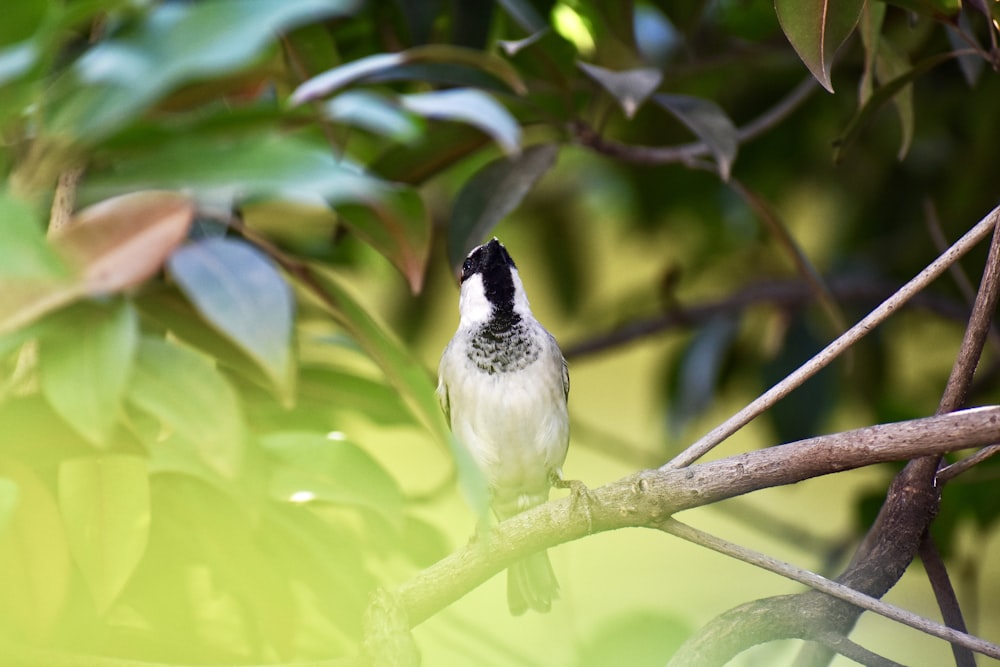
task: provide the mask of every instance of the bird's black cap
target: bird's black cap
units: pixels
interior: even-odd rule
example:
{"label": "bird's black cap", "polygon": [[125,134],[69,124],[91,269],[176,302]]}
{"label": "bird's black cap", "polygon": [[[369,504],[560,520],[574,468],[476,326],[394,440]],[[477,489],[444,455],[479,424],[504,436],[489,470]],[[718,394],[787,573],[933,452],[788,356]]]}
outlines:
{"label": "bird's black cap", "polygon": [[512,259],[502,243],[498,239],[494,238],[488,242],[472,250],[463,263],[460,280],[463,284],[471,275],[480,274],[482,278],[486,297],[495,308],[502,309],[512,309],[514,297],[514,286],[511,270],[516,268]]}

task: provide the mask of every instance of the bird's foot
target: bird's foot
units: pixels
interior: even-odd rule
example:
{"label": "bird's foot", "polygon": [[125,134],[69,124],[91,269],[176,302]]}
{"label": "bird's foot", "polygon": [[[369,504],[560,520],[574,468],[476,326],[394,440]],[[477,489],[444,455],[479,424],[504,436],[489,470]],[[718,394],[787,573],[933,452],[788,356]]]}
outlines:
{"label": "bird's foot", "polygon": [[593,532],[593,507],[602,505],[600,501],[594,493],[580,480],[564,480],[559,472],[554,471],[551,475],[551,484],[556,488],[569,489],[571,493],[571,511],[575,513],[581,508],[587,519],[588,534]]}

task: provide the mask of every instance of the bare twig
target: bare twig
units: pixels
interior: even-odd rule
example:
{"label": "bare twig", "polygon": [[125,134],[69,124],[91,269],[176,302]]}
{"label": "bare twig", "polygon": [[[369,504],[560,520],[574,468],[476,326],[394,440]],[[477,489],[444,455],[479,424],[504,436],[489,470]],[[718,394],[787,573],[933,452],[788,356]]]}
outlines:
{"label": "bare twig", "polygon": [[716,537],[670,518],[658,526],[660,530],[800,583],[861,608],[869,610],[885,617],[939,638],[955,643],[986,655],[1000,659],[1000,646],[991,643],[924,618],[918,615],[859,592],[847,586],[786,562]]}
{"label": "bare twig", "polygon": [[946,483],[975,466],[1000,452],[1000,444],[994,444],[983,448],[971,455],[950,465],[944,467],[939,470],[937,477],[938,483]]}
{"label": "bare twig", "polygon": [[923,289],[986,236],[996,224],[1000,211],[999,207],[992,211],[944,253],[878,307],[791,374],[749,404],[725,422],[714,429],[664,466],[664,468],[679,468],[689,465],[719,444],[826,366],[891,315],[918,292]]}
{"label": "bare twig", "polygon": [[[721,317],[735,317],[751,307],[764,304],[786,308],[802,307],[815,299],[809,286],[799,281],[766,281],[746,287],[720,299],[684,307],[678,307],[652,317],[633,321],[607,332],[601,332],[589,338],[564,346],[564,354],[569,359],[578,359],[603,352],[674,329],[687,329],[696,327]],[[826,279],[826,283],[837,302],[856,302],[860,304],[878,303],[886,299],[898,289],[899,285],[886,283],[869,277],[837,277]],[[943,317],[965,321],[970,311],[956,301],[922,293],[914,296],[905,306],[924,308]]]}

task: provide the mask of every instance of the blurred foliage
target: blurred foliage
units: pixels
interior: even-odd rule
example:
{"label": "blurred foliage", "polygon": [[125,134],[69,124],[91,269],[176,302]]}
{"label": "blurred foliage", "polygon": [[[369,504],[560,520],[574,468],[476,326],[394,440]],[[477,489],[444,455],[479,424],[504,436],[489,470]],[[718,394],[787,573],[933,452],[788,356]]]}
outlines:
{"label": "blurred foliage", "polygon": [[[581,356],[617,324],[639,323],[649,335],[678,331],[689,341],[665,353],[663,458],[713,402],[747,386],[763,389],[834,337],[837,317],[851,322],[938,254],[924,220],[954,239],[996,202],[995,147],[1000,144],[996,3],[943,0],[832,3],[734,0],[703,2],[284,0],[7,0],[0,32],[0,383],[0,640],[149,661],[209,664],[284,662],[355,654],[370,591],[445,555],[450,543],[365,442],[350,442],[341,427],[357,416],[413,430],[442,445],[440,480],[454,476],[475,509],[484,508],[483,485],[437,409],[432,376],[412,348],[428,330],[428,299],[445,289],[428,266],[454,264],[515,209],[525,238],[536,243],[565,316],[594,338],[567,348]],[[956,337],[967,305],[958,289],[944,283],[907,325],[882,332],[798,392],[770,417],[780,440],[813,435],[849,404],[874,421],[932,413],[945,377],[910,380],[910,360],[938,344],[921,324],[947,317]],[[613,303],[597,304],[584,296],[593,278],[585,239],[605,224],[654,248],[672,238],[654,280]],[[686,632],[687,622],[636,611],[604,627],[576,664],[607,664],[617,652],[642,645],[642,664],[660,664]],[[946,549],[963,518],[985,533],[1000,514],[984,480],[982,475],[950,485],[938,529]],[[375,317],[347,279],[376,254],[398,271],[375,290],[390,303]],[[974,400],[997,400],[995,388],[984,382]],[[988,379],[997,373],[995,351],[985,362]],[[966,263],[974,276],[983,255]]]}

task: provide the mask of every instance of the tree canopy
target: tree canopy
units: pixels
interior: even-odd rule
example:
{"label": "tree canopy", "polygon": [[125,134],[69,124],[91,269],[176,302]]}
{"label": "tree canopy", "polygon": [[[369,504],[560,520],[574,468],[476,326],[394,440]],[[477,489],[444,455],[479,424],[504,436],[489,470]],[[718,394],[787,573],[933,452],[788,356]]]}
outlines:
{"label": "tree canopy", "polygon": [[[1000,3],[983,0],[702,1],[388,0],[7,0],[0,32],[0,522],[0,658],[18,665],[106,666],[354,664],[699,665],[747,662],[911,664],[922,655],[972,666],[973,652],[999,659],[996,478],[998,337],[990,322],[1000,288],[995,161],[1000,139]],[[454,272],[469,249],[494,233],[505,238],[542,322],[555,333],[570,364],[572,437],[566,473],[591,487],[485,529],[488,491],[462,445],[451,435],[434,394],[434,365],[457,320]],[[564,596],[550,615],[509,619],[494,577],[518,557],[552,546]],[[935,591],[914,604],[881,598],[906,586]],[[749,576],[747,562],[786,577]],[[865,629],[875,613],[893,622]]]}

